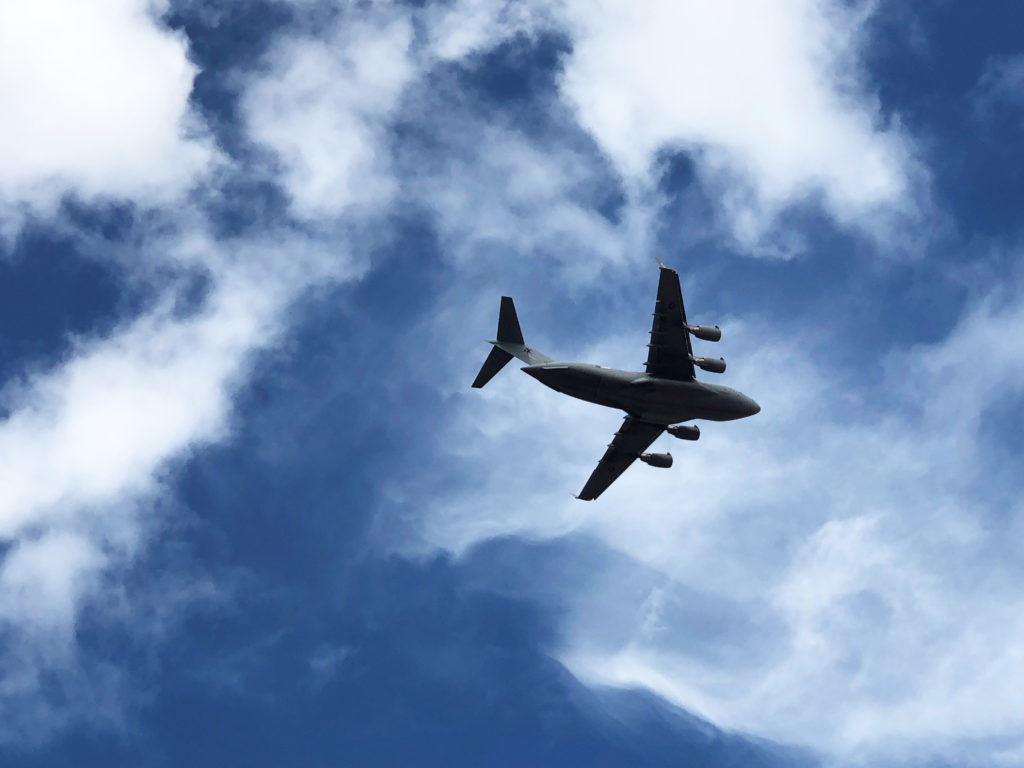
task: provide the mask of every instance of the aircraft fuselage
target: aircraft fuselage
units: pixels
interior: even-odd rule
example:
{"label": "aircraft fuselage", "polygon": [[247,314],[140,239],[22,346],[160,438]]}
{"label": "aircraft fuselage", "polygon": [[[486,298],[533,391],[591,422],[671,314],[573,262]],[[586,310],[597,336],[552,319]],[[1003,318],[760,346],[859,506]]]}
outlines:
{"label": "aircraft fuselage", "polygon": [[550,361],[540,364],[526,366],[522,370],[550,388],[578,399],[622,410],[643,421],[666,425],[697,419],[724,421],[739,419],[759,413],[760,408],[756,402],[739,392],[728,387],[696,381],[680,381],[655,377],[642,372],[630,372],[589,364]]}

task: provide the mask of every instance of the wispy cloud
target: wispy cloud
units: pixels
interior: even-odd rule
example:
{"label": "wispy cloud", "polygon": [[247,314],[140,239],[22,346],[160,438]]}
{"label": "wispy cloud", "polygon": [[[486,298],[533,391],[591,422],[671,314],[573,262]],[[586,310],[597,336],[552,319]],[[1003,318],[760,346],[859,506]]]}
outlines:
{"label": "wispy cloud", "polygon": [[[163,494],[162,477],[171,463],[198,447],[229,437],[232,396],[249,374],[256,352],[276,342],[282,329],[282,314],[312,276],[326,276],[306,254],[303,279],[289,281],[289,269],[275,269],[255,247],[239,246],[242,262],[218,268],[217,246],[209,242],[204,253],[188,253],[214,269],[213,284],[199,311],[182,316],[175,311],[173,291],[151,311],[127,321],[106,338],[81,341],[63,363],[8,384],[1,394],[9,416],[0,426],[0,533],[8,547],[0,573],[0,621],[9,649],[34,648],[22,660],[31,664],[16,677],[38,693],[38,675],[62,669],[74,657],[77,618],[84,607],[112,588],[111,575],[123,571],[145,552],[151,537],[163,524],[147,509]],[[292,259],[303,256],[292,240]]]}
{"label": "wispy cloud", "polygon": [[[988,61],[973,91],[973,108],[975,117],[983,123],[990,122],[1001,110],[1015,110],[1019,113],[1024,112],[1024,54],[1015,56],[995,57]],[[1018,114],[1018,123],[1024,121]]]}
{"label": "wispy cloud", "polygon": [[242,107],[249,137],[272,150],[283,171],[280,178],[291,199],[293,214],[306,219],[329,219],[354,206],[373,209],[386,204],[393,192],[388,153],[381,135],[404,87],[415,75],[410,49],[413,31],[408,16],[373,9],[368,13],[342,17],[326,34],[285,36],[268,53],[267,73],[253,79],[245,90]]}

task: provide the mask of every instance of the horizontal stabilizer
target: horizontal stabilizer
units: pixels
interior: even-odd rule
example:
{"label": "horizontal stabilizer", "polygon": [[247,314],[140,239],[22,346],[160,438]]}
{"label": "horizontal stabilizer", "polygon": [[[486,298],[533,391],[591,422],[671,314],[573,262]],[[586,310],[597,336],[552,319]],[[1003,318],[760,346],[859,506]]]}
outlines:
{"label": "horizontal stabilizer", "polygon": [[537,365],[552,362],[551,358],[521,343],[494,341],[495,346],[530,365]]}
{"label": "horizontal stabilizer", "polygon": [[475,388],[481,388],[493,378],[513,357],[513,355],[495,346],[490,352],[472,385]]}

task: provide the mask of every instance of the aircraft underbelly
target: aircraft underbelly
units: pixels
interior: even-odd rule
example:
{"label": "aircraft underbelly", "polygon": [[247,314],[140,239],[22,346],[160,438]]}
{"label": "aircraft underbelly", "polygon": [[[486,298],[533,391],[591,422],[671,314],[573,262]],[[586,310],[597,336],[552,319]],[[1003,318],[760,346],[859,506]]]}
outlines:
{"label": "aircraft underbelly", "polygon": [[729,406],[728,400],[712,388],[697,382],[653,379],[644,375],[575,364],[552,364],[524,369],[550,388],[585,401],[623,410],[641,420],[668,425],[695,419],[722,421],[738,418],[739,414]]}
{"label": "aircraft underbelly", "polygon": [[714,393],[682,383],[639,385],[633,384],[606,388],[601,403],[613,407],[619,408],[644,420],[656,423],[672,424],[695,419],[702,419],[720,421],[735,418],[734,414],[722,408],[719,397]]}

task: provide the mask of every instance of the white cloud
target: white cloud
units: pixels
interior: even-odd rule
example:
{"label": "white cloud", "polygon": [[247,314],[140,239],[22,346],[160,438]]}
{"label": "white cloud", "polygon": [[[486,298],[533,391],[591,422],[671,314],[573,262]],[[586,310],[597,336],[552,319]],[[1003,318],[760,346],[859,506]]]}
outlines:
{"label": "white cloud", "polygon": [[46,523],[49,516],[108,501],[124,493],[143,491],[157,465],[195,441],[209,440],[223,431],[230,379],[238,374],[246,353],[272,335],[266,321],[280,310],[263,290],[230,280],[216,288],[207,311],[184,320],[176,319],[167,307],[138,319],[109,338],[86,345],[63,366],[21,387],[11,413],[0,429],[0,536],[14,537],[28,525]]}
{"label": "white cloud", "polygon": [[[1024,730],[1024,622],[1020,622],[1019,479],[1014,458],[992,447],[985,414],[1024,395],[1024,304],[977,303],[947,340],[891,354],[878,384],[851,387],[845,376],[805,357],[822,339],[765,340],[763,321],[723,322],[732,365],[725,381],[756,397],[764,411],[748,421],[710,425],[695,446],[661,438],[678,459],[672,471],[633,467],[597,502],[585,505],[568,497],[582,485],[619,420],[618,415],[549,391],[511,368],[482,391],[463,395],[450,430],[437,437],[464,479],[428,502],[419,533],[429,545],[460,552],[480,540],[507,534],[546,539],[572,531],[589,533],[632,563],[593,576],[585,592],[571,596],[562,657],[584,680],[645,685],[723,725],[820,748],[843,760],[875,760],[931,750],[949,755],[1007,748]],[[630,368],[643,338],[612,338],[579,358]],[[422,501],[420,478],[395,497]],[[636,588],[649,596],[643,606],[636,603]]]}
{"label": "white cloud", "polygon": [[52,635],[66,653],[71,636],[70,625],[75,614],[77,594],[93,576],[102,558],[93,543],[66,531],[56,531],[35,539],[21,542],[4,558],[0,571],[0,623],[17,622],[24,627],[25,623],[47,635]]}
{"label": "white cloud", "polygon": [[290,37],[279,42],[269,56],[269,73],[252,81],[246,92],[243,111],[251,137],[274,151],[284,167],[283,180],[296,214],[305,218],[328,218],[354,206],[380,206],[393,192],[386,147],[380,144],[382,125],[414,71],[408,54],[413,30],[408,17],[372,13],[358,17],[344,16],[330,34],[322,38]]}
{"label": "white cloud", "polygon": [[428,5],[425,10],[426,26],[431,53],[442,60],[457,60],[481,51],[492,48],[501,41],[517,34],[531,34],[555,26],[557,22],[557,9],[544,2],[523,3],[500,0],[458,0],[450,3]]}
{"label": "white cloud", "polygon": [[887,125],[864,86],[858,59],[862,19],[856,10],[830,1],[806,0],[769,4],[739,0],[711,5],[697,1],[649,0],[633,3],[568,2],[565,8],[573,39],[573,53],[567,60],[561,87],[568,101],[577,108],[580,119],[628,179],[644,179],[659,148],[677,148],[694,152],[703,177],[719,196],[738,240],[752,246],[772,225],[772,218],[787,205],[821,194],[827,210],[843,225],[863,225],[866,215],[906,207],[913,166],[911,143],[896,127]]}
{"label": "white cloud", "polygon": [[13,546],[0,571],[0,616],[8,631],[34,637],[40,633],[62,637],[65,644],[72,645],[75,618],[84,598],[91,597],[105,568],[135,555],[146,542],[145,517],[135,505],[159,491],[159,474],[169,460],[190,448],[225,436],[232,389],[239,384],[251,352],[273,341],[283,294],[267,294],[240,274],[225,277],[212,293],[206,310],[181,320],[165,305],[125,325],[107,339],[84,342],[64,365],[5,388],[3,396],[10,415],[0,426],[0,536]]}
{"label": "white cloud", "polygon": [[[71,192],[84,197],[109,196],[164,203],[187,189],[214,156],[188,103],[196,68],[188,61],[185,38],[160,26],[148,0],[35,0],[0,4],[0,180],[0,204],[50,210],[63,194]],[[10,227],[14,211],[9,207],[0,214]]]}

